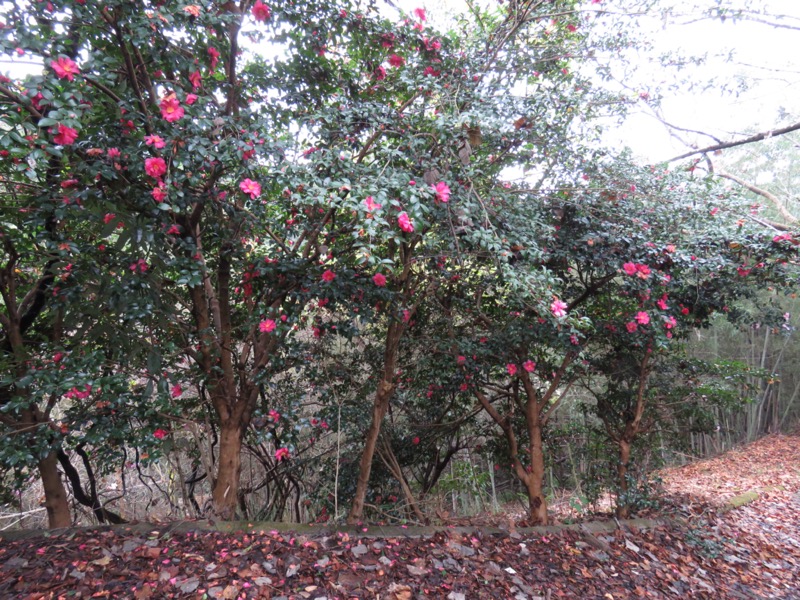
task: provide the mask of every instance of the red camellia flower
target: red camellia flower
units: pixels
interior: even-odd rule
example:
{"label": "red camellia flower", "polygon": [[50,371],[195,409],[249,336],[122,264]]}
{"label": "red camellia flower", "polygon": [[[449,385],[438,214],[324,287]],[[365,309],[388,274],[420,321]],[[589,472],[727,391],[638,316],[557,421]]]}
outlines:
{"label": "red camellia flower", "polygon": [[398,214],[398,224],[402,231],[409,233],[414,232],[414,227],[412,222],[405,211]]}
{"label": "red camellia flower", "polygon": [[176,384],[171,387],[171,393],[172,397],[177,398],[181,396],[183,391],[180,385],[181,384]]}
{"label": "red camellia flower", "polygon": [[412,442],[414,445],[418,445],[420,442],[421,441],[419,437],[417,436],[413,438]]}
{"label": "red camellia flower", "polygon": [[200,71],[196,71],[191,73],[188,77],[194,89],[198,89],[201,85],[202,77]]}
{"label": "red camellia flower", "polygon": [[51,66],[54,70],[57,76],[61,79],[66,79],[69,81],[73,81],[75,75],[80,73],[79,69],[76,63],[70,59],[65,57],[61,57],[54,61],[51,62]]}
{"label": "red camellia flower", "polygon": [[161,149],[165,147],[166,143],[160,136],[156,135],[148,135],[144,138],[146,145],[153,145],[157,149]]}
{"label": "red camellia flower", "polygon": [[162,429],[158,428],[160,429],[156,429],[153,433],[153,436],[158,439],[163,439],[167,436],[168,432],[166,430]]}
{"label": "red camellia flower", "polygon": [[374,75],[375,79],[379,81],[385,79],[386,77],[386,71],[384,67],[383,66],[379,66],[374,70]]}
{"label": "red camellia flower", "polygon": [[214,71],[219,61],[220,55],[219,51],[213,47],[209,47],[207,51],[211,61],[211,70]]}
{"label": "red camellia flower", "polygon": [[374,212],[380,209],[381,205],[377,204],[374,200],[372,196],[368,196],[364,202],[366,206],[368,212]]}
{"label": "red camellia flower", "polygon": [[145,170],[148,175],[155,178],[159,178],[165,174],[167,169],[166,163],[164,159],[159,157],[153,157],[145,159]]}
{"label": "red camellia flower", "polygon": [[251,199],[254,200],[261,194],[261,187],[259,183],[246,177],[239,185],[241,191],[246,194],[249,194]]}
{"label": "red camellia flower", "polygon": [[167,193],[163,187],[158,186],[154,188],[151,192],[151,194],[155,201],[159,202],[163,202],[167,197]]}
{"label": "red camellia flower", "polygon": [[430,186],[434,189],[435,193],[436,200],[444,203],[448,203],[451,191],[448,185],[444,182],[439,182],[434,186]]}
{"label": "red camellia flower", "polygon": [[330,283],[331,282],[336,278],[336,274],[329,269],[322,274],[322,279],[326,282]]}
{"label": "red camellia flower", "polygon": [[174,93],[171,93],[161,101],[160,106],[162,117],[168,122],[174,122],[180,119],[184,116],[185,112],[179,101]]}
{"label": "red camellia flower", "polygon": [[269,19],[271,13],[269,7],[260,0],[257,0],[252,8],[252,14],[256,21],[264,22]]}
{"label": "red camellia flower", "polygon": [[376,286],[381,287],[385,286],[387,281],[385,276],[384,275],[380,273],[376,273],[373,277],[372,279]]}
{"label": "red camellia flower", "polygon": [[59,123],[58,128],[58,132],[53,138],[55,143],[59,145],[71,145],[76,140],[78,136],[78,132],[74,129]]}
{"label": "red camellia flower", "polygon": [[396,54],[392,54],[388,59],[388,63],[393,67],[401,67],[405,62],[404,58]]}

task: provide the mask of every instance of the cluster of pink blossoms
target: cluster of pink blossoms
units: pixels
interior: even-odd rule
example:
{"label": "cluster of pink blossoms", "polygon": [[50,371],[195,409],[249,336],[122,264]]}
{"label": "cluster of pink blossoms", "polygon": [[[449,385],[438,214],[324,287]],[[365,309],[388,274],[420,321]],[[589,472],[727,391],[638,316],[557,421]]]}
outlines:
{"label": "cluster of pink blossoms", "polygon": [[623,270],[627,275],[632,276],[636,276],[642,279],[646,279],[650,276],[651,272],[650,267],[644,264],[640,264],[629,262],[624,264],[623,265]]}

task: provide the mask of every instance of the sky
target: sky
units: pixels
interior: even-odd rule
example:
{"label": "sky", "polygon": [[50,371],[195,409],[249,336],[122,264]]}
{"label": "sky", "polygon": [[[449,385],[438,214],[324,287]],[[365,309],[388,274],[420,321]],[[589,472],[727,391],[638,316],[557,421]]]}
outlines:
{"label": "sky", "polygon": [[[662,49],[680,48],[695,55],[709,54],[706,66],[692,68],[693,75],[701,80],[716,78],[733,86],[739,77],[751,78],[750,87],[738,94],[725,93],[720,85],[706,90],[672,92],[665,96],[661,109],[664,120],[680,127],[711,133],[724,141],[746,137],[753,133],[777,128],[800,120],[800,63],[796,49],[800,40],[800,0],[770,0],[768,10],[773,13],[794,16],[797,29],[779,28],[750,21],[702,21],[653,31],[653,42]],[[686,152],[686,144],[670,137],[668,130],[642,105],[617,132],[616,138],[630,145],[636,153],[656,163]],[[678,132],[685,142],[703,147],[714,143],[713,139],[694,133]],[[656,76],[657,71],[642,70],[641,76],[645,79]]]}

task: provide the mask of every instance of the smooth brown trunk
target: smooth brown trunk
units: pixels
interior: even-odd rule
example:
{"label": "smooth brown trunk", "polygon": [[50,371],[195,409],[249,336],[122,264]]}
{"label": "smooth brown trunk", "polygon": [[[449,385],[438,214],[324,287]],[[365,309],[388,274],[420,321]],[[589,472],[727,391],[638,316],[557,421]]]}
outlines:
{"label": "smooth brown trunk", "polygon": [[529,499],[529,517],[530,525],[548,525],[548,514],[546,501],[543,490],[544,473],[545,469],[541,426],[534,425],[529,428],[530,441],[531,471],[526,483]]}
{"label": "smooth brown trunk", "polygon": [[39,474],[43,485],[45,498],[45,506],[48,517],[49,528],[59,528],[70,527],[72,523],[71,515],[66,492],[57,467],[58,460],[56,451],[52,451],[38,463]]}
{"label": "smooth brown trunk", "polygon": [[630,458],[630,443],[624,440],[618,440],[619,454],[619,462],[617,467],[618,475],[618,483],[619,489],[615,513],[618,518],[628,518],[630,514],[630,505],[628,497],[628,484],[627,475]]}
{"label": "smooth brown trunk", "polygon": [[382,381],[381,388],[376,394],[373,405],[370,427],[367,432],[364,449],[362,453],[359,465],[359,472],[356,491],[347,520],[348,525],[358,523],[362,518],[364,505],[374,456],[383,418],[388,410],[389,403],[393,390],[392,386]]}
{"label": "smooth brown trunk", "polygon": [[216,516],[223,520],[234,520],[236,516],[241,467],[241,452],[243,433],[243,428],[237,423],[224,423],[221,428],[219,458],[217,470],[217,475],[212,492],[213,509]]}

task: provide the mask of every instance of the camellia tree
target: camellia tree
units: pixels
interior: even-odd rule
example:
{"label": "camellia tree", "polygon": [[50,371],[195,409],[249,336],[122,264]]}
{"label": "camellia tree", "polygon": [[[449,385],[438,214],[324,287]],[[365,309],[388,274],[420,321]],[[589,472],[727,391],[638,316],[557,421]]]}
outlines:
{"label": "camellia tree", "polygon": [[[450,366],[463,371],[462,388],[474,394],[504,437],[511,469],[528,490],[531,523],[546,523],[548,518],[543,486],[545,464],[543,436],[548,421],[574,383],[596,370],[597,364],[614,365],[628,352],[640,356],[635,397],[640,401],[622,412],[627,420],[612,441],[620,449],[620,465],[627,469],[633,439],[640,432],[648,382],[655,353],[668,354],[679,331],[682,336],[693,327],[707,325],[710,314],[731,309],[735,298],[753,295],[768,282],[785,281],[789,275],[786,268],[795,250],[788,240],[757,235],[741,222],[728,218],[742,207],[719,190],[686,172],[634,167],[623,157],[610,160],[597,157],[585,170],[535,205],[536,209],[505,202],[504,215],[533,211],[528,220],[548,223],[550,228],[541,228],[536,247],[543,249],[537,257],[519,252],[508,269],[516,278],[498,270],[493,278],[485,268],[480,277],[464,278],[455,296],[462,306],[453,319],[451,336],[439,349],[452,355]],[[544,273],[549,274],[549,286],[531,293],[514,286],[523,274]],[[612,374],[601,385],[611,386]]]}
{"label": "camellia tree", "polygon": [[[264,386],[296,362],[304,335],[324,335],[326,312],[368,289],[387,287],[380,314],[385,332],[385,348],[351,521],[359,518],[380,423],[393,392],[397,348],[425,291],[436,287],[419,258],[457,246],[456,233],[471,235],[493,251],[502,251],[505,241],[496,231],[497,215],[487,215],[477,189],[492,185],[501,166],[542,155],[550,126],[562,132],[572,116],[561,88],[574,89],[562,60],[567,55],[574,28],[547,21],[551,11],[571,8],[574,2],[526,2],[467,36],[468,52],[458,48],[459,40],[429,31],[423,9],[396,23],[349,5],[242,2],[97,3],[68,1],[3,6],[2,50],[41,61],[42,73],[3,83],[2,96],[12,120],[2,141],[15,161],[16,188],[25,188],[24,176],[44,183],[40,194],[24,194],[24,210],[39,210],[60,202],[80,214],[82,241],[98,238],[94,250],[109,282],[97,286],[128,328],[138,333],[148,391],[179,402],[189,381],[212,406],[219,437],[212,491],[215,513],[233,518],[239,499],[242,442],[254,414],[269,414],[262,401]],[[520,81],[547,92],[510,97],[505,92]],[[276,458],[290,459],[291,448],[277,447]],[[448,202],[451,194],[465,199],[454,211]],[[564,105],[547,124],[536,119]],[[25,377],[27,366],[19,356],[17,379]],[[536,57],[522,52],[535,39]],[[253,48],[269,48],[258,57]]]}

